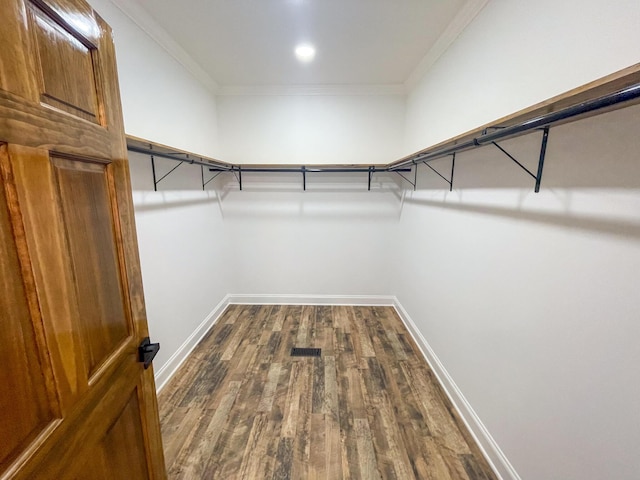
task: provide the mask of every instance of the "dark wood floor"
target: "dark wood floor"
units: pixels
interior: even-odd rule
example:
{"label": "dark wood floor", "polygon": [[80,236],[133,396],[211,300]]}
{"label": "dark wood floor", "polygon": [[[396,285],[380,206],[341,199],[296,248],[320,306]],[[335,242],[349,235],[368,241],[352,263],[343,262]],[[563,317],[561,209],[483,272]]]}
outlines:
{"label": "dark wood floor", "polygon": [[[299,306],[250,306],[234,305],[229,308],[159,396],[161,420],[169,477],[173,479],[380,479],[496,479],[394,310],[389,307]],[[321,358],[290,357],[292,346],[322,348]]]}

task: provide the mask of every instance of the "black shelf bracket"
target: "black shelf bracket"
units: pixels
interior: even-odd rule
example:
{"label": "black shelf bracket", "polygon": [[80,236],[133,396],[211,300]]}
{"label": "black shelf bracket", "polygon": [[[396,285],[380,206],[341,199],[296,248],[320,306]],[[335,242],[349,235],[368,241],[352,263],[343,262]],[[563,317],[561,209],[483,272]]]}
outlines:
{"label": "black shelf bracket", "polygon": [[452,155],[452,161],[451,174],[450,179],[448,179],[441,174],[434,168],[428,163],[424,161],[421,163],[423,163],[429,168],[446,182],[449,184],[449,191],[452,191],[453,187],[453,182],[455,166],[456,153],[454,152]]}
{"label": "black shelf bracket", "polygon": [[[486,127],[475,136],[471,138],[449,142],[438,148],[434,148],[427,151],[418,152],[395,163],[391,166],[390,170],[442,158],[457,152],[467,151],[492,143],[535,179],[535,191],[539,193],[545,159],[550,126],[580,119],[586,115],[603,111],[609,111],[612,107],[621,108],[624,103],[640,100],[640,83],[634,83],[615,91],[556,110],[525,119],[511,125],[499,125]],[[535,174],[527,169],[495,142],[526,134],[536,130],[542,130],[543,134],[538,162],[538,168]]]}
{"label": "black shelf bracket", "polygon": [[152,158],[152,167],[154,186],[154,191],[157,191],[157,185],[177,169],[184,163],[180,162],[170,170],[164,175],[158,179],[156,179],[155,162],[153,156]]}
{"label": "black shelf bracket", "polygon": [[219,171],[214,175],[206,181],[205,182],[204,171],[204,166],[200,164],[201,168],[201,171],[202,189],[204,191],[207,184],[208,184],[221,174],[225,172],[223,171]]}
{"label": "black shelf bracket", "polygon": [[[244,168],[214,159],[178,151],[159,145],[154,150],[154,144],[138,139],[127,139],[127,147],[128,151],[149,155],[151,160],[154,185],[156,192],[158,184],[179,167],[181,163],[198,164],[217,174],[205,182],[204,171],[201,172],[202,189],[220,173],[231,172],[237,179],[240,190],[243,190],[242,173],[267,173],[290,172],[301,173],[303,178],[303,190],[306,190],[306,173],[367,173],[368,179],[367,187],[370,192],[374,173],[397,173],[416,190],[418,165],[422,162],[447,182],[452,192],[455,168],[455,154],[491,144],[497,148],[535,180],[535,193],[540,191],[550,127],[583,118],[587,115],[611,110],[612,107],[621,108],[627,103],[640,100],[640,85],[635,71],[633,83],[595,98],[588,99],[556,110],[540,113],[512,124],[488,126],[471,135],[466,135],[460,139],[453,139],[436,148],[426,149],[389,164],[383,165],[355,165],[297,166],[288,167],[265,165],[248,165]],[[512,155],[499,145],[498,141],[514,138],[538,130],[543,131],[537,169],[535,173],[527,168]],[[451,177],[448,178],[429,165],[430,161],[452,155]],[[170,159],[180,163],[158,179],[155,162],[156,157]],[[414,169],[413,182],[401,172],[409,173]]]}
{"label": "black shelf bracket", "polygon": [[303,185],[303,190],[306,191],[308,173],[368,173],[368,190],[371,190],[371,185],[373,174],[377,172],[390,173],[398,173],[408,182],[412,185],[415,185],[415,178],[413,182],[399,172],[412,172],[412,167],[397,168],[368,166],[357,167],[353,166],[330,166],[326,167],[320,166],[314,166],[310,167],[305,165],[299,166],[285,167],[277,166],[273,167],[269,166],[251,166],[244,168],[239,165],[235,165],[227,169],[221,169],[217,167],[208,168],[210,172],[216,172],[220,173],[229,172],[233,173],[240,185],[242,191],[242,173],[298,173],[302,175]]}
{"label": "black shelf bracket", "polygon": [[541,143],[541,147],[539,157],[538,168],[536,177],[536,181],[534,189],[535,192],[538,193],[540,189],[540,185],[543,171],[549,132],[550,127],[546,126],[543,130],[543,135]]}
{"label": "black shelf bracket", "polygon": [[542,130],[543,131],[537,171],[536,175],[532,172],[520,162],[512,155],[495,141],[491,141],[491,143],[535,180],[535,185],[534,189],[537,194],[539,192],[544,165],[544,161],[545,159],[549,133],[549,126],[545,126]]}
{"label": "black shelf bracket", "polygon": [[[414,173],[414,178],[413,182],[406,177],[400,172],[402,171],[407,171],[405,170],[396,169],[398,170],[392,170],[408,183],[413,186],[413,190],[415,191],[417,186],[417,173],[418,169],[417,164],[413,167]],[[411,169],[409,169],[410,173]]]}
{"label": "black shelf bracket", "polygon": [[150,160],[152,169],[152,173],[154,186],[154,191],[157,191],[156,173],[155,166],[155,158],[153,154],[150,155]]}
{"label": "black shelf bracket", "polygon": [[[239,185],[239,190],[241,191],[243,190],[242,177],[242,169],[241,165],[236,167],[232,167],[231,171],[235,177]],[[211,169],[209,170],[213,171],[216,169]]]}

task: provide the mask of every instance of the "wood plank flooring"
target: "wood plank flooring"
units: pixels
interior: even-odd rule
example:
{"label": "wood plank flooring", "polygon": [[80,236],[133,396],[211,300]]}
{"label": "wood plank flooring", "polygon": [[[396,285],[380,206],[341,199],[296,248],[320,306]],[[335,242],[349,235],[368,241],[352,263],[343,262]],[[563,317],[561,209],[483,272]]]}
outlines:
{"label": "wood plank flooring", "polygon": [[[158,397],[167,466],[170,479],[369,479],[492,480],[496,478],[445,395],[395,311],[388,307],[309,306],[259,306],[231,305]],[[321,358],[290,357],[292,346],[322,348]]]}

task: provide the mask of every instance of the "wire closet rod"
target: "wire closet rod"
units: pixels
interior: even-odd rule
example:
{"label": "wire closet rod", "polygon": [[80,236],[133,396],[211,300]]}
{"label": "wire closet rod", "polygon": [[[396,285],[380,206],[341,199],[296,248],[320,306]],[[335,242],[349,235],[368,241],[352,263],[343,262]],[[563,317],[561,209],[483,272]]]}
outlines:
{"label": "wire closet rod", "polygon": [[486,132],[487,129],[480,135],[470,140],[457,144],[443,147],[424,154],[419,153],[414,156],[391,165],[388,170],[393,171],[397,168],[402,168],[422,162],[426,162],[447,156],[497,141],[518,136],[530,131],[550,126],[571,118],[593,112],[608,107],[640,98],[640,82],[624,89],[553,112],[541,115],[510,126],[502,127],[492,127],[497,129],[491,132]]}

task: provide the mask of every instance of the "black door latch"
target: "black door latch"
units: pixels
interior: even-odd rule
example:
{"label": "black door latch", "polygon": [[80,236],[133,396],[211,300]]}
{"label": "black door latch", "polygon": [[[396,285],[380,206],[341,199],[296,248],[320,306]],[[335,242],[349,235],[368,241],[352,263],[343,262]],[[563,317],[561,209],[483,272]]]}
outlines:
{"label": "black door latch", "polygon": [[147,369],[150,365],[160,348],[160,343],[151,343],[149,337],[145,337],[142,341],[138,349],[139,355],[139,362],[144,363],[144,368]]}

